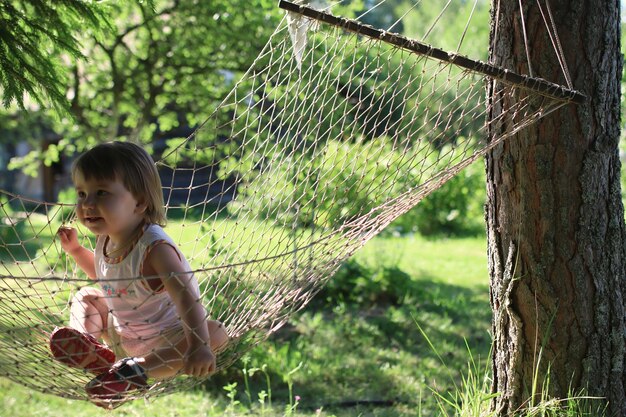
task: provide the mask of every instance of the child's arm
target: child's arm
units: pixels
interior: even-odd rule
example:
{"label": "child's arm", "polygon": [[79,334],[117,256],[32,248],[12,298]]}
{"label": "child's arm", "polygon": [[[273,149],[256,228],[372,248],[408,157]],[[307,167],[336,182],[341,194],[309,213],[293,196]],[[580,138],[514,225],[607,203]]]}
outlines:
{"label": "child's arm", "polygon": [[92,279],[96,278],[94,259],[94,255],[92,251],[80,245],[76,229],[68,227],[61,227],[57,232],[61,242],[61,246],[65,252],[71,256],[77,263],[80,268]]}
{"label": "child's arm", "polygon": [[210,337],[208,329],[206,311],[190,283],[194,278],[185,268],[176,250],[168,244],[159,244],[152,249],[144,263],[144,269],[153,270],[161,279],[166,290],[172,298],[182,322],[187,342],[187,350],[183,358],[184,364],[184,372],[189,375],[200,377],[208,375],[216,369],[216,358],[210,347]]}

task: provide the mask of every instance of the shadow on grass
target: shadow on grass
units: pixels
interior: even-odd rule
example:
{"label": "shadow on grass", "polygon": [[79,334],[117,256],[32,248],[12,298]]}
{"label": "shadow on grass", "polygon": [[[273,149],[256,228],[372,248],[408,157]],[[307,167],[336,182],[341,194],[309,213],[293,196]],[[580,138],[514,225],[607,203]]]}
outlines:
{"label": "shadow on grass", "polygon": [[[435,413],[437,406],[429,390],[436,389],[440,392],[454,391],[461,383],[461,377],[471,359],[481,363],[488,359],[491,341],[489,335],[491,315],[487,287],[469,288],[442,282],[425,274],[400,283],[405,293],[400,297],[386,295],[373,299],[367,293],[357,297],[361,303],[346,302],[346,297],[329,298],[329,293],[324,291],[302,312],[292,318],[291,322],[250,353],[249,365],[239,363],[209,381],[214,390],[237,381],[239,401],[256,403],[260,392],[271,390],[274,401],[289,403],[289,383],[293,384],[291,394],[300,398],[299,409],[361,407],[385,407],[393,415],[405,415],[402,409],[415,410],[419,405],[426,416]],[[259,368],[266,365],[266,374],[256,371],[246,382],[242,370],[251,366]],[[434,351],[421,332],[420,327],[434,346]],[[303,367],[293,374],[288,373],[303,363]],[[267,377],[271,382],[268,388]]]}
{"label": "shadow on grass", "polygon": [[38,252],[43,246],[41,242],[33,241],[32,240],[27,242],[3,243],[0,247],[0,261],[9,265],[13,263],[24,262],[29,262],[36,258]]}

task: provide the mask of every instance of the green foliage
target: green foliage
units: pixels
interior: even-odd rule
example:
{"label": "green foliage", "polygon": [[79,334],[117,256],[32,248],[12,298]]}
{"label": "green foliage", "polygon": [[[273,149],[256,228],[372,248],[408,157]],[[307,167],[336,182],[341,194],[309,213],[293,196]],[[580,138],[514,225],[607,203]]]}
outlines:
{"label": "green foliage", "polygon": [[54,105],[57,111],[66,112],[69,108],[69,103],[66,97],[67,83],[67,71],[64,60],[80,60],[84,58],[79,37],[86,33],[98,34],[107,24],[103,6],[98,2],[89,2],[73,0],[60,0],[53,2],[42,0],[27,0],[21,1],[10,0],[0,2],[0,84],[3,106],[8,107],[14,102],[22,108],[26,107],[24,96],[25,92],[35,101],[44,107],[49,104]]}
{"label": "green foliage", "polygon": [[417,6],[407,11],[407,15],[403,20],[403,29],[405,34],[410,37],[433,45],[439,48],[449,51],[457,51],[474,59],[487,60],[489,40],[489,25],[479,23],[489,21],[490,2],[486,0],[455,2],[452,8],[448,0],[435,0],[427,2],[419,2]]}
{"label": "green foliage", "polygon": [[[96,34],[79,21],[73,22],[75,28],[86,28],[78,34],[74,33],[75,45],[86,59],[70,55],[64,58],[63,76],[56,77],[60,92],[71,91],[70,117],[60,117],[54,109],[43,109],[39,111],[41,129],[53,132],[63,139],[47,151],[45,156],[37,145],[31,157],[13,161],[12,169],[22,169],[54,156],[81,152],[99,142],[117,139],[128,139],[150,144],[160,135],[185,126],[194,126],[200,123],[224,97],[232,86],[233,81],[246,71],[278,22],[280,11],[273,0],[197,2],[193,0],[158,2],[105,2],[106,10],[110,19],[110,29]],[[36,130],[26,129],[20,132],[20,140],[28,139],[35,145],[42,137]],[[19,119],[23,113],[15,109],[7,109]]]}
{"label": "green foliage", "polygon": [[321,290],[316,299],[321,301],[328,305],[337,305],[343,303],[364,307],[376,305],[399,305],[405,298],[415,293],[416,289],[410,275],[395,266],[381,266],[376,269],[371,269],[353,259],[348,259],[339,269],[333,277]]}
{"label": "green foliage", "polygon": [[[468,109],[476,108],[480,95],[472,95],[460,106],[449,105],[458,99],[453,88],[438,88],[458,76],[451,67],[446,77],[431,79],[423,73],[422,62],[416,63],[399,55],[386,56],[384,47],[372,47],[366,43],[356,45],[355,58],[330,65],[323,63],[329,47],[321,35],[312,35],[311,42],[320,71],[329,71],[340,81],[317,86],[315,98],[300,86],[308,84],[306,78],[319,79],[315,68],[303,73],[300,79],[273,80],[261,97],[254,97],[255,101],[267,104],[249,110],[251,115],[245,119],[256,121],[266,118],[281,120],[277,115],[297,114],[301,108],[310,109],[310,118],[319,122],[321,135],[311,138],[300,132],[289,132],[289,126],[269,132],[271,146],[251,146],[238,157],[223,160],[230,148],[244,141],[234,139],[223,143],[209,142],[207,149],[214,161],[220,161],[221,177],[236,176],[243,180],[237,192],[239,201],[229,207],[232,213],[252,215],[261,220],[272,219],[284,225],[333,227],[353,219],[373,209],[384,201],[418,185],[445,166],[445,155],[456,142],[468,136],[472,138],[480,123]],[[478,182],[482,177],[474,172],[459,178],[430,200],[430,206],[414,212],[395,225],[404,233],[417,229],[428,235],[443,235],[477,233],[481,227],[482,195]],[[440,123],[433,116],[427,98],[433,90],[444,91],[439,108],[452,123]],[[433,83],[416,95],[391,93],[395,86],[423,83]],[[472,80],[460,79],[457,86],[461,90],[473,88]],[[406,2],[389,2],[386,7],[406,7]],[[390,137],[406,149],[392,149]],[[417,132],[413,143],[407,138],[408,132]],[[416,109],[413,117],[405,117],[407,109]],[[483,1],[479,3],[481,13],[488,9]],[[452,19],[462,14],[447,10]],[[349,16],[354,10],[335,11]],[[466,4],[462,12],[470,12]],[[407,168],[413,162],[414,169]]]}
{"label": "green foliage", "polygon": [[[137,140],[151,146],[156,138],[187,126],[195,126],[218,105],[237,79],[249,66],[283,13],[272,0],[199,2],[184,0],[157,3],[125,2],[105,3],[110,23],[107,30],[86,30],[79,34],[68,32],[86,58],[68,56],[65,66],[70,66],[64,89],[72,92],[71,117],[59,117],[52,111],[26,112],[13,111],[3,118],[1,135],[8,140],[32,140],[34,151],[24,156],[10,160],[9,167],[35,176],[41,163],[49,165],[63,156],[80,152],[98,142],[114,139]],[[355,142],[362,139],[345,137],[336,119],[345,117],[366,143],[398,131],[414,131],[402,119],[403,107],[411,108],[424,97],[414,97],[405,104],[399,95],[387,96],[393,84],[416,83],[422,66],[411,67],[406,60],[396,56],[384,65],[376,58],[377,50],[361,45],[358,53],[369,58],[357,60],[351,72],[337,64],[330,67],[341,75],[341,82],[321,92],[322,98],[311,104],[308,93],[284,105],[311,108],[328,136],[314,140],[328,143],[328,151],[316,168],[322,170],[319,178],[305,177],[307,172],[291,173],[297,164],[287,162],[279,173],[259,173],[257,184],[245,184],[239,191],[248,211],[256,213],[261,219],[273,218],[290,225],[336,225],[370,209],[381,201],[368,190],[388,186],[389,178],[385,167],[373,158],[368,159]],[[456,234],[476,230],[476,207],[482,203],[479,195],[472,196],[474,176],[466,176],[469,186],[457,179],[429,200],[423,201],[421,209],[396,224],[403,233],[418,230],[426,234]],[[240,143],[239,139],[222,140],[229,133],[214,129],[203,129],[198,134],[198,147],[177,152],[177,157],[204,164],[219,162],[222,174],[254,175],[259,162],[279,155],[259,155],[249,158],[245,154],[223,161]],[[418,13],[406,13],[408,2],[391,0],[378,15],[387,20],[405,15],[403,26],[395,28],[410,35],[411,28],[422,27],[436,16],[434,9],[443,5],[421,4]],[[315,202],[316,207],[292,206],[297,197],[306,202],[314,201],[315,181],[329,179],[322,186],[336,193],[336,198]],[[351,154],[358,155],[352,164],[366,167],[361,179],[342,166],[332,167],[333,151],[341,158]],[[254,99],[278,105],[275,100],[293,87],[294,80],[286,80],[269,89],[267,96]],[[353,2],[334,11],[339,14],[352,17],[371,5],[367,2]],[[348,102],[357,97],[366,106],[349,104],[333,113],[321,104],[334,102],[338,94]],[[469,11],[469,2],[461,10],[446,10],[446,24],[464,20]],[[36,142],[52,131],[61,139],[42,150]],[[310,152],[312,138],[303,138],[293,160]],[[311,44],[320,60],[324,53],[324,45],[312,34]],[[277,175],[278,183],[270,192],[264,188],[265,175]],[[227,126],[232,116],[230,112],[217,113],[217,126]],[[400,178],[405,182],[392,185],[391,192],[413,185],[415,178]],[[186,135],[182,130],[179,138],[168,139],[164,156]],[[461,113],[458,118],[459,126],[465,125],[467,114]],[[469,40],[476,34],[467,33],[466,44],[481,44]],[[480,1],[475,19],[486,9]],[[375,114],[383,114],[387,121],[378,123]],[[442,127],[434,125],[433,136],[439,135]],[[381,131],[381,126],[390,126],[390,132]],[[279,109],[289,115],[292,108]],[[458,127],[457,134],[468,133]],[[416,123],[423,123],[418,114]],[[408,67],[398,72],[398,66]],[[443,101],[456,99],[452,95]],[[294,150],[282,149],[285,154]]]}
{"label": "green foliage", "polygon": [[465,169],[447,182],[439,189],[422,200],[417,206],[394,222],[389,230],[397,230],[403,233],[416,231],[425,236],[453,236],[478,235],[484,231],[484,212],[483,208],[486,198],[486,194],[484,174],[484,168],[482,161],[476,163]]}
{"label": "green foliage", "polygon": [[[402,150],[392,149],[391,145],[378,140],[354,143],[329,140],[324,151],[313,160],[307,154],[292,157],[301,165],[297,165],[290,159],[272,155],[265,156],[265,160],[283,159],[285,163],[272,165],[272,169],[265,172],[252,169],[262,164],[249,161],[247,167],[236,161],[226,162],[223,167],[230,165],[233,172],[238,163],[243,183],[239,188],[238,200],[230,205],[229,210],[234,214],[252,216],[262,220],[273,219],[286,226],[308,227],[314,225],[326,227],[337,226],[369,211],[384,201],[389,196],[398,195],[420,183],[420,178],[428,178],[437,172],[446,161],[441,156],[446,150],[432,151],[428,148],[419,150],[406,149]],[[413,209],[395,221],[389,229],[403,234],[417,231],[425,236],[440,235],[475,235],[483,230],[483,207],[485,196],[483,164],[476,163],[464,170],[422,201]],[[406,163],[411,160],[422,161],[418,166],[407,174]],[[383,194],[372,190],[385,190]],[[295,170],[297,166],[307,168]],[[378,149],[374,155],[371,149]]]}
{"label": "green foliage", "polygon": [[[285,225],[296,224],[301,227],[314,225],[335,226],[368,212],[389,195],[395,195],[410,184],[416,183],[418,174],[401,178],[395,178],[400,166],[413,157],[410,150],[403,154],[400,150],[393,149],[391,144],[378,140],[354,143],[329,140],[322,152],[313,159],[308,154],[298,155],[292,158],[299,161],[297,165],[288,158],[270,155],[264,158],[268,160],[281,159],[285,163],[272,165],[272,170],[263,173],[252,169],[256,164],[252,164],[247,168],[242,169],[242,178],[248,181],[239,188],[239,201],[229,208],[235,213],[250,212],[261,219],[275,219]],[[385,194],[371,190],[386,190]],[[295,169],[304,165],[305,169]]]}

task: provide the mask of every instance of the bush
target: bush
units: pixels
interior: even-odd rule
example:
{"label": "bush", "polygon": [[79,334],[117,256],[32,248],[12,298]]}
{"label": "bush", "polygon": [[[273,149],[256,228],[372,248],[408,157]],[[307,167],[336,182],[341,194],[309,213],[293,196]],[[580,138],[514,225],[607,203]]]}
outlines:
{"label": "bush", "polygon": [[232,213],[246,212],[262,220],[272,219],[283,225],[335,227],[368,212],[391,196],[399,194],[409,181],[406,176],[400,176],[403,180],[394,180],[410,156],[379,140],[355,143],[329,140],[323,150],[313,155],[305,154],[285,158],[278,150],[274,156],[267,156],[258,163],[238,189],[238,197],[236,202],[231,203],[230,208]]}
{"label": "bush", "polygon": [[413,284],[410,275],[395,266],[382,266],[372,270],[353,259],[347,259],[315,298],[328,305],[335,305],[343,303],[361,306],[386,305],[399,305],[405,297],[413,292]]}
{"label": "bush", "polygon": [[443,185],[442,187],[425,198],[415,207],[392,223],[390,230],[397,230],[402,234],[417,232],[424,236],[457,236],[476,235],[484,231],[484,205],[486,197],[484,168],[482,163],[475,163],[462,171]]}
{"label": "bush", "polygon": [[[247,175],[238,188],[238,198],[228,206],[231,214],[255,217],[260,220],[272,220],[286,227],[336,227],[367,213],[384,202],[415,188],[434,175],[461,161],[464,155],[448,147],[435,150],[428,146],[414,149],[399,149],[380,138],[367,142],[348,142],[328,141],[323,150],[314,155],[303,154],[298,156],[285,157],[277,150],[274,156],[265,156],[257,164],[248,164]],[[395,221],[392,228],[402,233],[419,232],[424,235],[460,235],[475,234],[482,230],[482,209],[485,196],[484,171],[481,164],[473,164],[451,179],[439,189],[423,200],[411,211]]]}

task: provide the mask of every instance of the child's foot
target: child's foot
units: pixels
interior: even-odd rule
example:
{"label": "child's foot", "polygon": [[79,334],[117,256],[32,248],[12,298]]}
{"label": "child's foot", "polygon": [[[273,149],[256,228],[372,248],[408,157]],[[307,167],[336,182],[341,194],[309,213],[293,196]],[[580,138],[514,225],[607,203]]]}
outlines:
{"label": "child's foot", "polygon": [[108,370],[115,361],[115,355],[113,351],[106,346],[100,343],[92,336],[69,327],[63,327],[54,329],[50,337],[50,349],[55,359],[69,366],[82,369],[85,369],[97,374]]}
{"label": "child's foot", "polygon": [[148,388],[147,379],[144,369],[137,363],[135,358],[124,358],[116,363],[107,371],[99,375],[90,381],[85,387],[90,400],[96,405],[108,409],[112,409],[121,405],[126,399],[126,394],[131,391],[136,390],[143,390]]}

